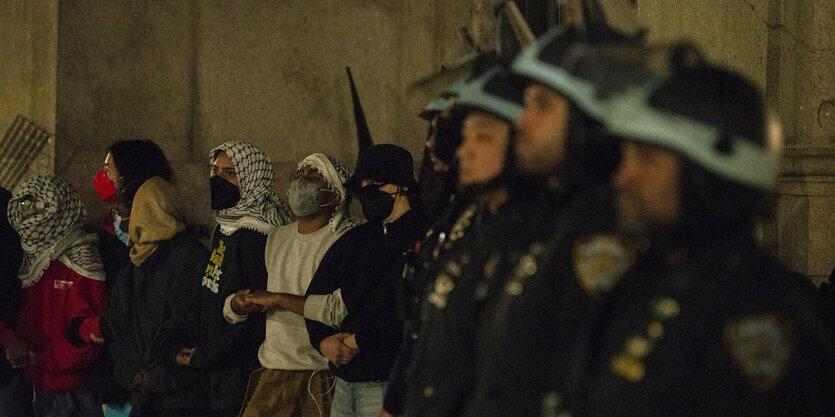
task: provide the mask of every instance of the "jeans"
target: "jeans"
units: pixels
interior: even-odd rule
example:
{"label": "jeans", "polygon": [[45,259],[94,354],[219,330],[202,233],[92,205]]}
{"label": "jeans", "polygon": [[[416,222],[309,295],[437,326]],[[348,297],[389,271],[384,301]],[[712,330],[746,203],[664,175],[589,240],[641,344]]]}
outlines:
{"label": "jeans", "polygon": [[388,385],[388,381],[370,382],[348,382],[336,377],[335,391],[331,411],[331,417],[376,417],[382,408],[385,395]]}
{"label": "jeans", "polygon": [[35,415],[39,417],[103,417],[102,405],[96,401],[93,395],[88,391],[81,389],[73,391],[55,392],[42,390],[35,387],[34,406]]}

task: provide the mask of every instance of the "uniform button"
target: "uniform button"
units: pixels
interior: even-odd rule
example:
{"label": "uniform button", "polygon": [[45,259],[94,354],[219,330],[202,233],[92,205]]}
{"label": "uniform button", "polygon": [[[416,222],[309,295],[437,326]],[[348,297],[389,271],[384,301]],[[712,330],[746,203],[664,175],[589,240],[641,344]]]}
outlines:
{"label": "uniform button", "polygon": [[423,390],[423,394],[425,398],[431,398],[434,394],[434,387],[432,386],[425,386]]}
{"label": "uniform button", "polygon": [[525,276],[530,276],[537,272],[537,265],[536,261],[534,257],[530,255],[526,255],[520,260],[519,271]]}
{"label": "uniform button", "polygon": [[505,289],[506,292],[511,295],[517,296],[521,294],[523,290],[523,286],[521,283],[512,281],[506,284]]}
{"label": "uniform button", "polygon": [[642,337],[632,337],[627,343],[626,351],[631,355],[638,358],[642,358],[648,355],[650,350],[650,344],[648,340]]}
{"label": "uniform button", "polygon": [[675,317],[679,314],[680,310],[680,306],[678,302],[674,299],[667,297],[663,297],[665,298],[660,298],[654,301],[653,306],[654,314],[657,319],[662,320],[667,320]]}
{"label": "uniform button", "polygon": [[418,333],[414,332],[411,334],[411,338],[414,340],[417,340],[419,337]]}
{"label": "uniform button", "polygon": [[663,334],[664,330],[663,325],[657,321],[652,321],[648,326],[647,332],[651,339],[656,340],[660,338]]}

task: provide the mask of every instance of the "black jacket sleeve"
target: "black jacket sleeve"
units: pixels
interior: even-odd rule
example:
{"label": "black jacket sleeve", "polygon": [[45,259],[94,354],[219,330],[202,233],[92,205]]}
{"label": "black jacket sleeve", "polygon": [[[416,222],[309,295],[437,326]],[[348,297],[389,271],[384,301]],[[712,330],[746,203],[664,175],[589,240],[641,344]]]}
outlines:
{"label": "black jacket sleeve", "polygon": [[[201,275],[208,261],[208,251],[194,238],[178,240],[181,246],[174,248],[163,268],[169,271],[159,271],[174,280],[166,297],[165,314],[157,341],[152,340],[149,347],[151,360],[146,366],[150,389],[155,393],[165,393],[179,390],[193,382],[196,375],[193,371],[176,365],[176,352],[171,356],[165,357],[166,352],[170,356],[174,345],[187,346],[196,346],[198,333],[194,330],[199,328],[200,294]],[[168,352],[163,348],[165,334],[177,336],[167,341]],[[174,332],[170,329],[185,329],[185,331]],[[154,350],[160,352],[155,355]]]}
{"label": "black jacket sleeve", "polygon": [[[323,258],[307,290],[306,295],[321,294],[330,294],[340,288],[340,272],[343,261],[348,253],[347,250],[350,245],[350,240],[351,232],[349,231],[333,244]],[[313,320],[305,319],[305,321],[311,345],[318,351],[322,340],[337,333],[338,331],[325,324]]]}

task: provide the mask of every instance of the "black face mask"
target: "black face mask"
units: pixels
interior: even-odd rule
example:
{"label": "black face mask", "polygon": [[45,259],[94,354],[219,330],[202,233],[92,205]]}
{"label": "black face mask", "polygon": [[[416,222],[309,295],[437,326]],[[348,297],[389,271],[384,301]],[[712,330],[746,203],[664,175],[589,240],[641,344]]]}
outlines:
{"label": "black face mask", "polygon": [[377,186],[366,186],[361,188],[359,199],[362,209],[364,215],[369,222],[373,222],[382,221],[388,217],[392,212],[395,199],[391,194],[380,190]]}
{"label": "black face mask", "polygon": [[224,179],[217,175],[210,177],[210,178],[211,202],[211,208],[214,210],[221,210],[233,207],[236,205],[240,198],[240,194],[239,187]]}

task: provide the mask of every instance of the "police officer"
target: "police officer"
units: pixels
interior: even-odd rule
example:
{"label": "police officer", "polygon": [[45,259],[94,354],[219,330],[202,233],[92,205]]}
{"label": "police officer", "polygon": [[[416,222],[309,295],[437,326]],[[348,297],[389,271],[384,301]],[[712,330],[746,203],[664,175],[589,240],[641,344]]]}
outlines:
{"label": "police officer", "polygon": [[834,340],[815,305],[815,292],[809,281],[788,272],[758,246],[753,233],[757,221],[772,213],[778,172],[777,141],[773,126],[767,126],[761,95],[749,81],[730,71],[700,63],[676,68],[667,76],[653,79],[614,98],[603,122],[611,133],[623,137],[622,160],[614,176],[619,229],[648,243],[634,266],[613,289],[573,359],[579,365],[563,393],[573,415],[592,416],[633,415],[833,415]]}
{"label": "police officer", "polygon": [[438,239],[426,252],[427,268],[424,278],[428,285],[421,309],[420,330],[413,333],[415,347],[409,363],[407,415],[457,415],[463,397],[472,385],[474,326],[471,318],[478,313],[478,304],[472,301],[473,286],[478,284],[479,270],[489,252],[483,249],[490,245],[502,245],[501,241],[488,241],[484,229],[496,226],[508,198],[508,182],[512,177],[512,124],[521,112],[521,88],[504,68],[493,66],[476,74],[466,82],[455,86],[456,100],[450,112],[450,118],[458,120],[461,130],[462,141],[456,152],[458,179],[457,195],[450,226],[441,226]]}
{"label": "police officer", "polygon": [[[485,268],[485,282],[492,282],[492,294],[487,295],[477,334],[477,375],[472,395],[468,398],[464,414],[472,416],[540,415],[552,400],[550,392],[558,383],[567,365],[563,355],[574,332],[569,330],[592,312],[600,295],[611,287],[628,266],[631,258],[630,249],[622,237],[614,233],[610,193],[606,186],[607,175],[612,172],[618,155],[615,143],[603,135],[598,121],[600,106],[590,75],[575,70],[573,63],[589,49],[606,45],[621,50],[634,47],[618,36],[582,37],[571,27],[559,27],[548,32],[514,61],[513,71],[529,79],[525,93],[525,109],[516,123],[519,133],[517,148],[519,169],[534,174],[548,174],[557,187],[553,188],[551,211],[537,217],[529,215],[525,220],[544,231],[531,234],[523,247],[494,255],[496,267]],[[574,273],[574,258],[582,259],[580,273]],[[611,67],[594,67],[597,72],[611,72]]]}

